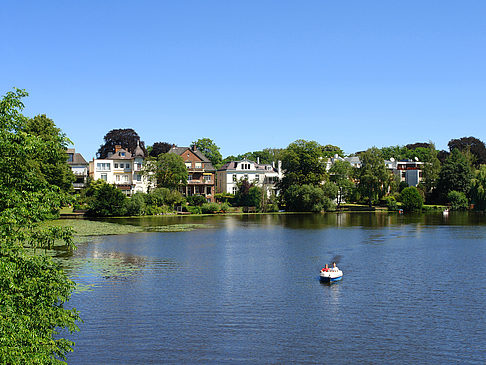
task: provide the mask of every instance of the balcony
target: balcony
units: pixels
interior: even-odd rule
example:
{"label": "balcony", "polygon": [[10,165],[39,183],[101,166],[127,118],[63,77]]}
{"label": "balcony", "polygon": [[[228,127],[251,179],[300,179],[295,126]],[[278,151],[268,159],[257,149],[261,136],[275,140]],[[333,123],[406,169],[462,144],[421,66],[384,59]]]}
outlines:
{"label": "balcony", "polygon": [[187,183],[191,185],[214,185],[214,181],[212,180],[209,181],[205,180],[188,180]]}

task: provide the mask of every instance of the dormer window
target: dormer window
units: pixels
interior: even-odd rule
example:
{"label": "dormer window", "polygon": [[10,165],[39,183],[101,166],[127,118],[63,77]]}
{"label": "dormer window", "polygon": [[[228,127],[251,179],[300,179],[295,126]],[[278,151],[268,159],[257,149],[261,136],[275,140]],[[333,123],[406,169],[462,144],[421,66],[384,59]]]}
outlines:
{"label": "dormer window", "polygon": [[125,152],[120,152],[119,155],[123,157],[125,156]]}

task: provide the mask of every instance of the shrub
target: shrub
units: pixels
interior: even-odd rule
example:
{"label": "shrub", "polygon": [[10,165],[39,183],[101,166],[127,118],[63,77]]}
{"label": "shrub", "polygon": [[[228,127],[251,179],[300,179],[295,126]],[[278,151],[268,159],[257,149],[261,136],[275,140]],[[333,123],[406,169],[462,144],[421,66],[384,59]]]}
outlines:
{"label": "shrub", "polygon": [[131,198],[127,199],[125,204],[126,210],[126,214],[131,216],[135,216],[144,215],[146,206],[145,199],[145,194],[141,192],[136,192]]}
{"label": "shrub", "polygon": [[184,198],[180,192],[176,190],[171,190],[167,188],[157,188],[152,191],[146,195],[146,204],[149,205],[161,206],[166,205],[170,206],[179,205],[184,202]]}
{"label": "shrub", "polygon": [[113,185],[105,183],[103,183],[98,186],[89,200],[88,207],[88,215],[95,216],[117,216],[125,215],[125,202],[127,198],[124,193]]}
{"label": "shrub", "polygon": [[186,200],[189,204],[189,205],[196,206],[201,206],[206,203],[207,203],[207,201],[205,197],[201,195],[193,195],[187,197]]}
{"label": "shrub", "polygon": [[304,185],[300,186],[296,185],[292,185],[285,191],[284,198],[287,207],[286,211],[296,211],[319,212],[323,210],[333,209],[334,204],[332,202],[329,198],[325,196],[324,191],[318,187],[310,185]]}
{"label": "shrub", "polygon": [[465,193],[457,191],[450,191],[447,196],[447,200],[451,205],[451,209],[454,210],[467,210],[468,208],[468,200],[465,194]]}
{"label": "shrub", "polygon": [[202,210],[201,207],[197,206],[187,206],[186,208],[188,212],[192,213],[193,214],[202,214]]}
{"label": "shrub", "polygon": [[228,212],[230,208],[230,205],[229,204],[225,202],[226,203],[222,203],[220,209],[220,210],[224,212]]}
{"label": "shrub", "polygon": [[220,205],[216,203],[206,203],[201,206],[201,210],[203,214],[209,214],[220,211]]}
{"label": "shrub", "polygon": [[421,209],[423,205],[423,199],[417,188],[413,187],[408,187],[403,189],[400,195],[404,210],[411,211],[421,210]]}
{"label": "shrub", "polygon": [[398,210],[398,205],[396,200],[394,196],[387,196],[382,199],[383,205],[387,207],[389,211],[394,211]]}

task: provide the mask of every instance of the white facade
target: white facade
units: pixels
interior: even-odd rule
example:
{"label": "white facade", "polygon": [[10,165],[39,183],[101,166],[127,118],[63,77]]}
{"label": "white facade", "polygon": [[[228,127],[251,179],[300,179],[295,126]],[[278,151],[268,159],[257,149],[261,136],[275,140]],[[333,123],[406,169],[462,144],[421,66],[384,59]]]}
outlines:
{"label": "white facade", "polygon": [[146,193],[149,187],[148,179],[142,173],[142,167],[145,159],[141,156],[134,156],[126,150],[117,147],[115,153],[105,159],[93,159],[89,164],[90,175],[93,180],[103,180],[110,184],[114,184],[127,195],[130,196],[139,191]]}
{"label": "white facade", "polygon": [[408,160],[404,160],[398,161],[393,159],[387,160],[385,162],[387,169],[391,170],[394,174],[400,178],[400,181],[406,182],[408,186],[416,186],[422,181],[423,177],[423,171],[422,173],[424,163],[419,161]]}
{"label": "white facade", "polygon": [[276,169],[273,165],[265,164],[259,164],[249,160],[245,159],[240,161],[233,161],[226,164],[220,169],[217,172],[217,193],[228,193],[235,194],[238,189],[238,181],[245,180],[258,186],[263,187],[270,193],[275,190],[275,185],[282,177],[281,161],[278,161],[278,166]]}

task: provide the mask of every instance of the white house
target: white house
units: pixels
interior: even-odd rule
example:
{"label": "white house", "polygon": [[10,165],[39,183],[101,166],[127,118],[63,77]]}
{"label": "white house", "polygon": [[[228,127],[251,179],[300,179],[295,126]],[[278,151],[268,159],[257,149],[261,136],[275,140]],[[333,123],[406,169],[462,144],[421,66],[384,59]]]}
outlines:
{"label": "white house", "polygon": [[114,184],[128,196],[133,195],[136,191],[147,192],[149,185],[148,179],[142,175],[142,168],[144,161],[144,153],[139,144],[133,154],[117,145],[114,153],[110,153],[106,159],[93,159],[89,164],[89,171],[90,177],[94,180],[102,179],[108,183]]}
{"label": "white house", "polygon": [[392,158],[389,160],[385,160],[385,164],[387,169],[391,170],[394,174],[400,178],[400,181],[405,181],[408,186],[416,186],[422,181],[423,177],[423,171],[424,163],[420,161],[408,159],[397,161]]}
{"label": "white house", "polygon": [[278,161],[277,167],[273,164],[260,164],[247,159],[245,159],[238,161],[232,161],[227,163],[217,170],[217,189],[218,193],[228,193],[235,194],[238,189],[237,183],[242,180],[247,180],[251,183],[265,188],[269,194],[276,189],[275,185],[282,177],[281,161]]}

